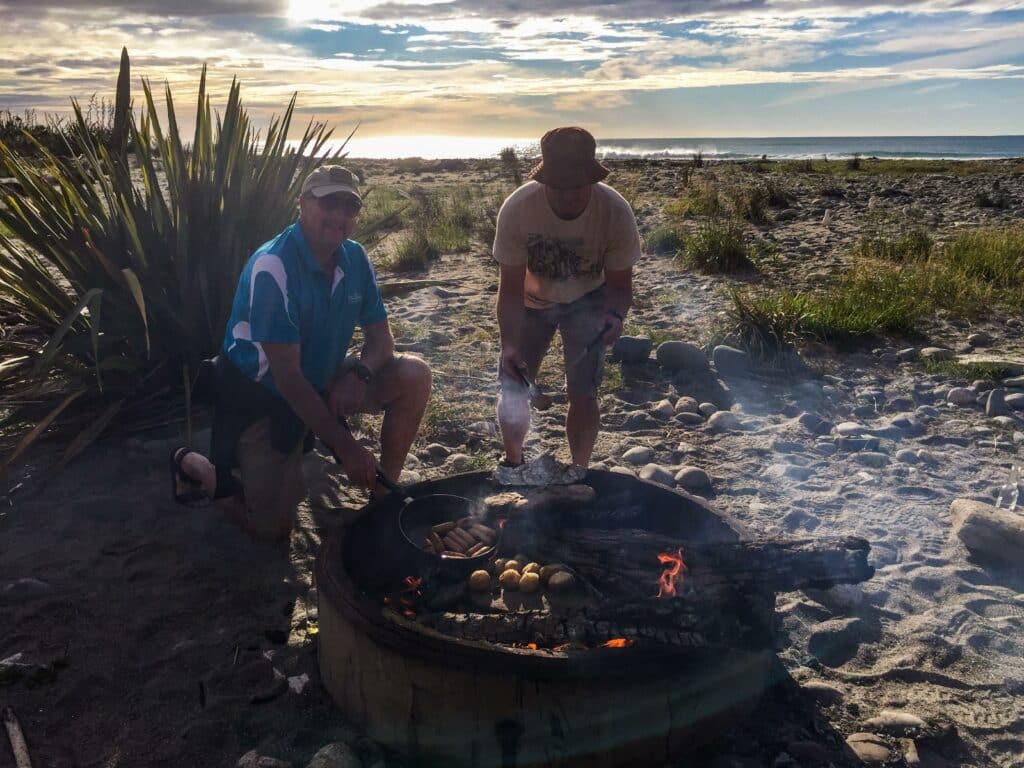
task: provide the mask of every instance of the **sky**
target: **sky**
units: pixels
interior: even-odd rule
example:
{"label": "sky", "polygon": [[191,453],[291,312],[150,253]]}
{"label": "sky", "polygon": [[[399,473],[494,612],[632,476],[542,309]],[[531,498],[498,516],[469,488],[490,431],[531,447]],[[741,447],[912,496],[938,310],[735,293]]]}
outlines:
{"label": "sky", "polygon": [[258,120],[281,113],[294,92],[302,123],[313,117],[344,135],[358,124],[357,141],[407,143],[409,156],[432,135],[457,136],[468,142],[496,137],[536,138],[553,125],[582,124],[599,137],[679,137],[1024,134],[1024,2],[965,2],[961,0],[723,0],[638,0],[614,3],[585,0],[249,0],[0,0],[0,112],[67,113],[71,100],[112,99],[121,47],[130,50],[135,104],[141,104],[140,78],[171,86],[179,111],[192,112],[201,68],[206,63],[214,106],[221,105],[233,76],[240,80],[244,104]]}

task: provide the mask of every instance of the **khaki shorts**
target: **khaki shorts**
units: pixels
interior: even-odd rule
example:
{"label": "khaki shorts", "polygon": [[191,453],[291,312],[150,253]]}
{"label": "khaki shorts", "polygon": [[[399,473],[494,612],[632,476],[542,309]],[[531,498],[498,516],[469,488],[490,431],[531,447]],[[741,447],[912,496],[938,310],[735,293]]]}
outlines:
{"label": "khaki shorts", "polygon": [[[568,361],[577,360],[588,344],[592,342],[600,329],[604,314],[606,289],[603,285],[573,302],[540,309],[527,308],[521,338],[521,353],[531,378],[536,379],[540,365],[547,353],[556,330],[560,333],[563,345],[566,387],[569,395],[595,396],[602,380],[605,346],[597,343],[583,359],[570,366]],[[503,391],[526,393],[526,385],[518,378],[513,379],[501,373],[499,361],[499,380]]]}
{"label": "khaki shorts", "polygon": [[[271,524],[293,517],[298,506],[308,494],[302,467],[304,441],[300,440],[290,453],[285,454],[272,447],[269,417],[255,422],[244,430],[239,440],[237,454],[239,465],[237,471],[245,497],[248,519],[253,522]],[[385,405],[376,398],[377,388],[369,386],[364,400],[359,409],[360,413],[380,413]],[[404,356],[397,354],[377,372],[377,377],[386,379],[393,375],[398,362]]]}

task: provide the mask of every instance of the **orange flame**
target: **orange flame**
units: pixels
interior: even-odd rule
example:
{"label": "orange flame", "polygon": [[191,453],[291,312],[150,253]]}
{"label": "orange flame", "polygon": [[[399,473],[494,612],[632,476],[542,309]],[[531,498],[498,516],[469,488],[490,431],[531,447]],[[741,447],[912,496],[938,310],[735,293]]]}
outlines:
{"label": "orange flame", "polygon": [[497,520],[499,529],[503,529],[507,523],[509,521],[505,518],[504,518]]}
{"label": "orange flame", "polygon": [[663,572],[658,581],[658,598],[676,597],[678,589],[682,587],[683,577],[689,571],[683,560],[681,547],[674,555],[667,553],[659,553],[658,560],[663,565],[669,566]]}
{"label": "orange flame", "polygon": [[407,586],[406,590],[402,591],[415,592],[421,585],[423,579],[411,576],[405,576],[405,582]]}
{"label": "orange flame", "polygon": [[625,648],[634,645],[635,641],[627,638],[614,638],[600,645],[599,647],[606,648]]}

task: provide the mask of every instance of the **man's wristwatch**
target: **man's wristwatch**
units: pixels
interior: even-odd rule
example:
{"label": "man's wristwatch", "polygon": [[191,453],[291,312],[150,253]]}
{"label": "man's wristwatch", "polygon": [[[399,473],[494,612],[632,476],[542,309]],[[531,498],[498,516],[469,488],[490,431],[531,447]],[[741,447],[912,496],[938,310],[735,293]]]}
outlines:
{"label": "man's wristwatch", "polygon": [[357,362],[353,364],[352,369],[360,380],[365,383],[370,383],[373,377],[373,373],[368,366],[361,362]]}

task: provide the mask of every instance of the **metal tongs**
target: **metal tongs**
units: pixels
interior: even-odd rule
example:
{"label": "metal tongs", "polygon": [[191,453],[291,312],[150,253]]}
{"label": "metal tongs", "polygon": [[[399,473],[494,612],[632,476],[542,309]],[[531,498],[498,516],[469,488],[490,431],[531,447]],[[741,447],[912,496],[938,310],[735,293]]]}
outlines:
{"label": "metal tongs", "polygon": [[566,362],[566,368],[570,368],[582,362],[589,355],[591,351],[599,345],[605,333],[611,329],[612,325],[610,322],[606,322],[601,329],[589,343],[585,347],[581,353],[572,360]]}

